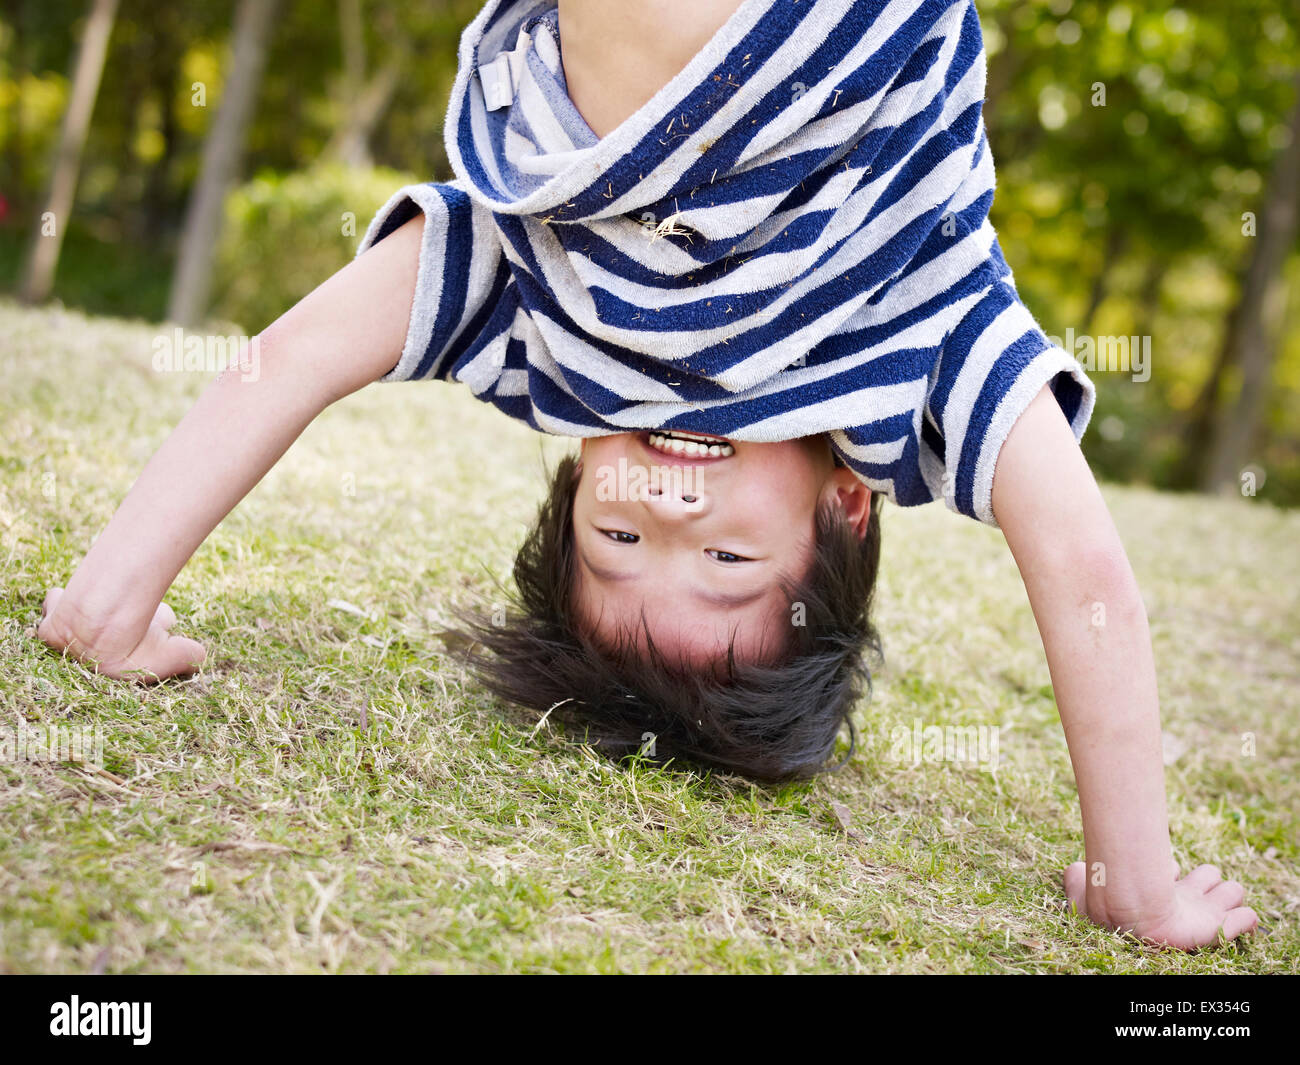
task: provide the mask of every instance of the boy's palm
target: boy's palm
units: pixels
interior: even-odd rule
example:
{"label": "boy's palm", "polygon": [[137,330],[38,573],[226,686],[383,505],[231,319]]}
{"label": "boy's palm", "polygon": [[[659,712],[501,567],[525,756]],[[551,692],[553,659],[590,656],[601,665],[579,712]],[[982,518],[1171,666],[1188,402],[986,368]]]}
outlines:
{"label": "boy's palm", "polygon": [[1077,861],[1065,870],[1064,883],[1066,892],[1080,913],[1096,923],[1117,930],[1130,931],[1139,938],[1151,943],[1186,950],[1217,944],[1221,939],[1230,940],[1256,928],[1259,920],[1254,910],[1241,905],[1245,889],[1238,882],[1222,880],[1220,871],[1212,865],[1201,865],[1180,879],[1176,862],[1172,870],[1175,882],[1169,902],[1161,915],[1148,918],[1110,914],[1104,900],[1088,903],[1085,864]]}
{"label": "boy's palm", "polygon": [[117,679],[134,679],[147,683],[174,676],[183,676],[194,672],[207,656],[204,647],[195,640],[171,634],[169,630],[176,621],[176,613],[165,603],[160,603],[143,636],[137,640],[133,634],[106,634],[94,641],[93,646],[80,639],[70,626],[56,615],[56,606],[63,593],[63,588],[54,588],[48,592],[43,605],[43,615],[36,635],[51,648],[64,652],[102,674]]}

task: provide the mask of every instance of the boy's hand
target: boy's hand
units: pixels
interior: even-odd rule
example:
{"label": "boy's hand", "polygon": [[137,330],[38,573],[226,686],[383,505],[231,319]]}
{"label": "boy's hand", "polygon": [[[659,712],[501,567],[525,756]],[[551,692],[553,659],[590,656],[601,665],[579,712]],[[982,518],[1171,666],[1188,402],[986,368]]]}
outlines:
{"label": "boy's hand", "polygon": [[1258,927],[1258,916],[1251,908],[1242,906],[1244,888],[1239,882],[1222,880],[1219,870],[1212,865],[1202,865],[1180,879],[1177,863],[1172,864],[1173,890],[1161,913],[1134,917],[1130,914],[1111,913],[1104,890],[1096,892],[1090,900],[1087,887],[1085,862],[1075,862],[1064,871],[1064,887],[1078,912],[1098,924],[1117,931],[1129,932],[1150,943],[1188,950],[1218,944],[1221,932],[1224,940],[1231,940]]}
{"label": "boy's hand", "polygon": [[[150,681],[192,673],[206,656],[200,643],[168,633],[176,615],[160,602],[186,561],[232,508],[256,485],[312,420],[332,403],[384,375],[398,363],[409,328],[424,233],[424,215],[418,214],[314,290],[258,336],[255,362],[248,342],[234,366],[217,375],[145,468],[64,589],[55,588],[47,595],[37,636],[46,643],[106,675]],[[250,362],[258,369],[252,376],[236,370]]]}
{"label": "boy's hand", "polygon": [[994,510],[1024,580],[1047,655],[1051,679],[1078,787],[1089,870],[1100,864],[1106,871],[1107,886],[1092,885],[1081,862],[1066,869],[1064,886],[1080,912],[1102,926],[1133,933],[1143,940],[1189,950],[1234,938],[1258,925],[1255,913],[1242,905],[1242,886],[1222,881],[1216,868],[1204,865],[1180,880],[1173,858],[1166,805],[1158,692],[1152,643],[1144,602],[1113,521],[1051,388],[1045,386],[1013,425],[997,460],[992,488]]}
{"label": "boy's hand", "polygon": [[57,608],[65,593],[61,587],[48,591],[43,604],[43,617],[37,628],[37,637],[53,649],[62,652],[104,675],[117,679],[135,679],[147,683],[174,676],[183,676],[194,672],[206,657],[205,649],[197,641],[168,633],[176,619],[174,611],[165,603],[159,604],[142,638],[133,633],[107,631],[92,633],[79,623],[77,611],[66,604],[62,611]]}

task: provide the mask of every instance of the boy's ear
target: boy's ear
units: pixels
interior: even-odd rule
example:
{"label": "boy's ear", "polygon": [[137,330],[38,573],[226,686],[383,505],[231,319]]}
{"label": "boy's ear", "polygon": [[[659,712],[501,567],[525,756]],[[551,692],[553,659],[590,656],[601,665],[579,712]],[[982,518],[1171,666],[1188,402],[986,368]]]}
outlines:
{"label": "boy's ear", "polygon": [[852,470],[846,467],[836,467],[828,478],[821,494],[821,502],[832,502],[840,508],[860,539],[864,538],[870,522],[872,492],[856,475]]}

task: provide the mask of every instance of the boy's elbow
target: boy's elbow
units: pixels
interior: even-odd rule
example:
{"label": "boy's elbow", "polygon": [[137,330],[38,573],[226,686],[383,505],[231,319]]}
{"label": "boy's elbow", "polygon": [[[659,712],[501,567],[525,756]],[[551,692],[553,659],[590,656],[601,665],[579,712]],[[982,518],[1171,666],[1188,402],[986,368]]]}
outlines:
{"label": "boy's elbow", "polygon": [[1056,572],[1056,577],[1073,600],[1095,614],[1114,620],[1126,619],[1136,622],[1146,622],[1144,602],[1134,572],[1121,543],[1117,537],[1075,544],[1072,550],[1064,550],[1056,554],[1052,567]]}

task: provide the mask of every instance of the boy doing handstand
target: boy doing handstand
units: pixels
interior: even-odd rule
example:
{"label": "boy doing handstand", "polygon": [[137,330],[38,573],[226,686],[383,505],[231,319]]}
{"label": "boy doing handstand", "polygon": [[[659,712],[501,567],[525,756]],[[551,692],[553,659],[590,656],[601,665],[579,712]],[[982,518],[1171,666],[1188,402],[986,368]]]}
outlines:
{"label": "boy doing handstand", "polygon": [[[579,722],[612,754],[634,750],[649,733],[662,753],[773,780],[822,769],[868,677],[863,655],[876,644],[868,613],[878,560],[880,498],[908,506],[941,498],[952,509],[1003,530],[1040,630],[1081,796],[1086,858],[1065,870],[1065,891],[1094,922],[1187,950],[1255,927],[1240,886],[1205,865],[1180,878],[1169,841],[1154,660],[1143,603],[1112,520],[1079,448],[1095,391],[1075,360],[1049,342],[1020,301],[988,218],[994,175],[983,124],[984,55],[973,2],[905,0],[491,0],[464,34],[445,132],[455,180],[401,189],[373,220],[356,259],[261,333],[257,380],[220,375],[154,457],[68,584],[47,596],[40,638],[112,676],[170,677],[194,669],[203,648],[169,631],[175,617],[160,600],[187,559],[323,408],[375,380],[452,379],[536,430],[582,439],[580,457],[559,464],[547,502],[515,565],[520,608],[501,626],[473,622],[478,673],[503,696]],[[634,492],[617,488],[632,468],[675,470]]]}

